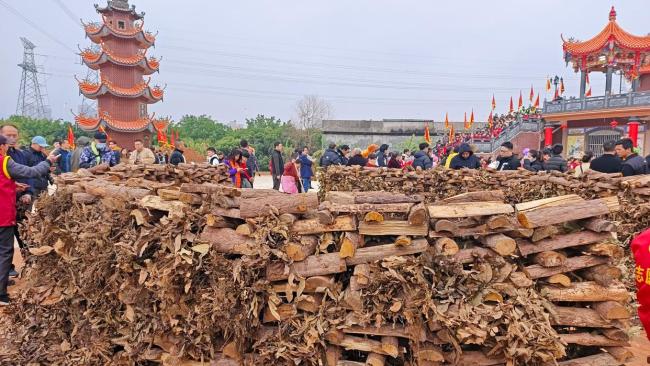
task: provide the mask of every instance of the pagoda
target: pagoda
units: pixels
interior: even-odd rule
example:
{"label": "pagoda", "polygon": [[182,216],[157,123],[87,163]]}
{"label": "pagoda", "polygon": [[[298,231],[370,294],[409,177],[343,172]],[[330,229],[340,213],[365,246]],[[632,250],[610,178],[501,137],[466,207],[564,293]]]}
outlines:
{"label": "pagoda", "polygon": [[[574,97],[562,98],[544,103],[543,116],[547,122],[545,134],[545,146],[554,143],[564,143],[568,155],[589,150],[600,153],[604,142],[629,136],[642,152],[650,142],[650,133],[646,132],[650,115],[650,35],[639,36],[627,32],[618,24],[616,10],[612,7],[608,15],[608,21],[604,28],[595,36],[585,41],[570,39],[566,40],[562,37],[565,62],[570,65],[573,71],[580,74],[579,94]],[[589,81],[593,73],[605,76],[605,93],[592,93]],[[619,74],[619,84],[618,91],[614,88],[614,74]],[[624,84],[623,79],[629,83],[629,88]]]}
{"label": "pagoda", "polygon": [[144,12],[137,13],[133,5],[129,6],[128,0],[108,0],[106,7],[94,6],[103,19],[100,23],[83,23],[86,35],[96,46],[81,50],[80,55],[84,64],[99,73],[98,81],[78,80],[80,93],[90,99],[97,100],[97,116],[82,115],[74,116],[78,126],[85,131],[105,130],[111,140],[115,141],[119,146],[131,148],[135,139],[142,139],[146,145],[150,144],[152,132],[167,129],[167,119],[156,119],[148,113],[148,105],[163,100],[164,88],[150,85],[151,75],[159,70],[159,59],[147,55],[147,50],[155,44],[155,35],[143,30]]}

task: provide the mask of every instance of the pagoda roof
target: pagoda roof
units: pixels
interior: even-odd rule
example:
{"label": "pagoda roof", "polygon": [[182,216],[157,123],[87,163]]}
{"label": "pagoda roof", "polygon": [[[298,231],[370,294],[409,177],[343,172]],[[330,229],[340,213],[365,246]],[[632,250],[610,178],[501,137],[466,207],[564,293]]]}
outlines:
{"label": "pagoda roof", "polygon": [[98,116],[90,116],[82,114],[75,116],[75,121],[82,130],[89,131],[95,131],[101,126],[106,127],[110,127],[112,130],[126,132],[139,132],[147,129],[151,130],[157,127],[160,123],[150,117],[145,117],[130,121],[119,120],[111,117],[105,112]]}
{"label": "pagoda roof", "polygon": [[115,11],[128,13],[136,19],[140,19],[144,18],[145,14],[144,12],[137,13],[135,10],[135,5],[131,5],[129,8],[128,0],[107,0],[107,6],[101,7],[97,4],[94,5],[97,12],[101,14],[105,14],[111,11]]}
{"label": "pagoda roof", "polygon": [[148,104],[153,104],[163,99],[164,94],[164,90],[158,86],[150,87],[148,82],[143,81],[130,88],[125,88],[116,86],[108,80],[103,78],[100,82],[94,83],[87,80],[78,80],[80,92],[81,94],[90,99],[97,99],[98,97],[107,93],[118,97],[131,98],[144,98]]}
{"label": "pagoda roof", "polygon": [[138,52],[136,55],[126,57],[116,55],[112,52],[104,48],[102,43],[102,46],[100,50],[96,51],[90,48],[85,49],[80,52],[83,62],[90,68],[97,71],[102,63],[109,62],[122,66],[138,66],[142,68],[145,75],[149,75],[159,71],[159,59],[154,57],[146,58],[146,50]]}
{"label": "pagoda roof", "polygon": [[124,39],[135,39],[138,41],[141,48],[149,48],[155,44],[156,35],[150,32],[143,30],[143,23],[138,24],[132,30],[126,30],[118,29],[108,23],[104,19],[102,23],[85,23],[83,24],[87,37],[91,39],[94,43],[101,44],[103,38],[110,35]]}
{"label": "pagoda roof", "polygon": [[609,21],[602,31],[594,37],[586,41],[567,41],[563,39],[563,47],[564,51],[574,56],[581,56],[596,52],[601,52],[610,41],[614,43],[610,47],[615,45],[624,50],[629,51],[650,52],[650,36],[639,36],[629,33],[619,26],[616,20],[616,12],[613,6],[609,15]]}

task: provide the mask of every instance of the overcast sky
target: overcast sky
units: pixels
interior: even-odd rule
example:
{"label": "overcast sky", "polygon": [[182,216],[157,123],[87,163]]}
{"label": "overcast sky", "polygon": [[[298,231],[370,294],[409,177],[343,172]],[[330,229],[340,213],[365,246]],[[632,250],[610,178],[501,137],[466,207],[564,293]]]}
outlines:
{"label": "overcast sky", "polygon": [[[197,1],[138,0],[129,2],[145,13],[145,29],[159,32],[155,47],[148,54],[163,57],[159,73],[153,75],[152,84],[167,85],[165,100],[150,107],[150,112],[179,119],[183,114],[208,114],[220,121],[243,120],[259,113],[288,119],[294,116],[295,103],[304,95],[317,94],[332,103],[336,119],[427,118],[442,120],[448,110],[451,120],[462,120],[463,113],[474,108],[478,120],[486,120],[492,93],[497,99],[497,112],[504,111],[511,95],[517,100],[520,89],[527,100],[531,84],[543,95],[546,75],[564,75],[568,95],[576,95],[580,79],[563,62],[560,34],[584,40],[597,34],[606,24],[610,7],[615,4],[619,24],[638,36],[650,32],[647,20],[650,8],[647,0],[501,1],[349,0]],[[37,61],[49,75],[44,75],[54,118],[72,119],[70,109],[76,110],[81,101],[74,75],[84,78],[87,69],[80,65],[77,46],[91,45],[77,19],[97,22],[101,17],[94,11],[93,0],[0,0],[2,47],[0,54],[0,118],[15,113],[21,70],[15,65],[22,61],[22,45],[18,37],[25,36],[36,44]],[[594,95],[601,95],[604,88],[604,74],[593,74],[591,78]],[[613,86],[618,90],[618,77]]]}

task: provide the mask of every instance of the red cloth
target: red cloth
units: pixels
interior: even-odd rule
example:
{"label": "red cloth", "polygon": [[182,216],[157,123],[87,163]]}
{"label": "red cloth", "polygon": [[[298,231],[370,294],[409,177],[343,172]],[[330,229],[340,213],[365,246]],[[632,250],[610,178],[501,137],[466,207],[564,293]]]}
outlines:
{"label": "red cloth", "polygon": [[0,155],[0,227],[5,227],[14,226],[16,223],[16,184],[9,174],[7,165],[10,158],[9,156]]}
{"label": "red cloth", "polygon": [[296,167],[295,166],[292,162],[285,163],[283,175],[286,176],[290,176],[295,178],[295,179],[297,183],[299,179]]}
{"label": "red cloth", "polygon": [[646,332],[647,337],[650,339],[650,229],[647,229],[632,240],[631,244],[631,248],[635,261],[635,277],[637,289],[637,300],[639,304],[638,311],[639,318]]}

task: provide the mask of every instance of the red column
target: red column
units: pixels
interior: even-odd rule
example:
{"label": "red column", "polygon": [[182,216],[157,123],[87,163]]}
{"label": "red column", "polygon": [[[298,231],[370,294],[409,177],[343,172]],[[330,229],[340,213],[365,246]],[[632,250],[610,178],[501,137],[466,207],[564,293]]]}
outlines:
{"label": "red column", "polygon": [[553,130],[553,126],[548,125],[544,127],[544,146],[548,146],[552,145]]}
{"label": "red column", "polygon": [[637,147],[638,134],[639,122],[635,121],[632,121],[628,122],[628,134],[630,139],[632,140],[634,147]]}

